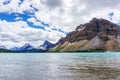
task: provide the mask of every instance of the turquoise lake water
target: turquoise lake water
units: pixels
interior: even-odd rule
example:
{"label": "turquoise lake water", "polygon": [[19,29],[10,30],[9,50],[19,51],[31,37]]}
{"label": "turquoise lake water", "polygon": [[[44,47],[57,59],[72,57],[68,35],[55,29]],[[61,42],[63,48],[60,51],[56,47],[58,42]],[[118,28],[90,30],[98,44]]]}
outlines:
{"label": "turquoise lake water", "polygon": [[117,53],[108,52],[104,53],[62,53],[55,53],[51,54],[39,53],[17,53],[19,54],[13,53],[1,53],[0,56],[0,80],[120,80],[120,53]]}

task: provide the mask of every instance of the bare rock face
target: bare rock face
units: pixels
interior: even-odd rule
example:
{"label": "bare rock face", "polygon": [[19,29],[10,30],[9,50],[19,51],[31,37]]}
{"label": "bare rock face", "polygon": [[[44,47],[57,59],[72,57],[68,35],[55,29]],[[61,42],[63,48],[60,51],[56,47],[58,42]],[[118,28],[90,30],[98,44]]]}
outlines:
{"label": "bare rock face", "polygon": [[[66,44],[67,48],[64,46],[64,49],[63,47],[58,50],[59,51],[64,51],[62,52],[69,51],[82,51],[96,49],[101,49],[107,51],[120,51],[120,47],[119,49],[120,43],[120,26],[117,25],[107,20],[103,19],[101,19],[93,18],[91,21],[85,24],[82,24],[78,26],[77,27],[75,30],[76,31],[71,32],[65,37],[60,39],[56,44],[56,46],[60,46],[59,47],[63,46],[66,42],[70,44],[68,45],[69,44]],[[80,46],[81,43],[84,43],[82,42],[86,40],[87,42],[88,43]],[[56,48],[56,51],[58,47],[57,47],[53,49],[55,50],[53,51],[55,51]],[[71,48],[68,48],[69,45]],[[70,45],[71,44],[73,45]]]}
{"label": "bare rock face", "polygon": [[111,39],[107,41],[105,47],[106,45],[106,49],[109,51],[120,51],[119,42],[115,37],[111,36],[109,36],[109,39]]}

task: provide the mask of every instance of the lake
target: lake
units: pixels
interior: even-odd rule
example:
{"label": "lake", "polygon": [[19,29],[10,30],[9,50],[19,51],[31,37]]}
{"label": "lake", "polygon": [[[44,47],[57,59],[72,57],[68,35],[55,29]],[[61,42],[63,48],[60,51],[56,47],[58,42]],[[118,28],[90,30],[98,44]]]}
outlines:
{"label": "lake", "polygon": [[0,80],[120,80],[120,54],[118,53],[106,52],[102,53],[63,53],[58,53],[48,54],[40,53],[17,53],[19,54],[13,53],[1,53],[0,56]]}

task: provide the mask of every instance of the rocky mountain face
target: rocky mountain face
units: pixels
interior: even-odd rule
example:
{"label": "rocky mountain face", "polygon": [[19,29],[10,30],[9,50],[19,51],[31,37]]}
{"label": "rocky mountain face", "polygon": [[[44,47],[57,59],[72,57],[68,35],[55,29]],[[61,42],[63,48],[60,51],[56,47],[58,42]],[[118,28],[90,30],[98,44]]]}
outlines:
{"label": "rocky mountain face", "polygon": [[82,24],[76,27],[75,31],[69,33],[66,37],[62,38],[57,42],[55,47],[50,50],[54,52],[56,51],[63,52],[82,51],[92,51],[96,50],[109,51],[120,51],[120,26],[117,25],[107,20],[103,19],[101,19],[93,18],[91,21],[85,24]]}

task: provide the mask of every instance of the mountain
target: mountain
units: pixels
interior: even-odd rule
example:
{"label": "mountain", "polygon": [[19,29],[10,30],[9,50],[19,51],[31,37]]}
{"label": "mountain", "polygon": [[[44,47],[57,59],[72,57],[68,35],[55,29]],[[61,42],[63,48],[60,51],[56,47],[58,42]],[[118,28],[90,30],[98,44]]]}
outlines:
{"label": "mountain", "polygon": [[20,51],[20,47],[14,47],[10,48],[10,50],[16,51]]}
{"label": "mountain", "polygon": [[12,53],[16,51],[9,50],[3,45],[1,45],[0,48],[0,53]]}
{"label": "mountain", "polygon": [[26,44],[21,47],[17,47],[11,48],[11,50],[19,52],[44,52],[44,50],[40,49],[36,49],[36,48],[29,44]]}
{"label": "mountain", "polygon": [[49,50],[55,46],[55,44],[53,44],[50,42],[46,40],[45,40],[42,46],[41,44],[37,49],[40,49],[48,51]]}
{"label": "mountain", "polygon": [[30,50],[30,52],[35,50],[35,48],[29,44],[26,44],[21,47],[15,47],[11,48],[11,50],[16,51],[25,52],[29,52]]}
{"label": "mountain", "polygon": [[38,47],[36,48],[29,44],[26,44],[21,47],[14,47],[9,50],[11,50],[19,52],[44,52],[49,50],[55,46],[55,45],[46,40],[45,42],[44,40],[44,43]]}
{"label": "mountain", "polygon": [[31,50],[36,49],[34,47],[29,44],[26,44],[24,45],[19,49],[24,51],[25,50],[29,51],[27,50]]}
{"label": "mountain", "polygon": [[38,50],[31,45],[29,44],[25,44],[21,47],[15,47],[11,48],[11,50],[19,52],[37,52]]}
{"label": "mountain", "polygon": [[2,46],[1,44],[0,49],[8,49],[3,45]]}
{"label": "mountain", "polygon": [[78,26],[77,27],[74,31],[69,33],[67,36],[62,38],[57,42],[55,47],[50,50],[50,51],[55,52],[74,52],[79,51],[77,52],[82,51],[120,51],[120,26],[117,25],[107,20],[103,19],[101,19],[93,18],[92,20],[85,24],[82,24]]}

